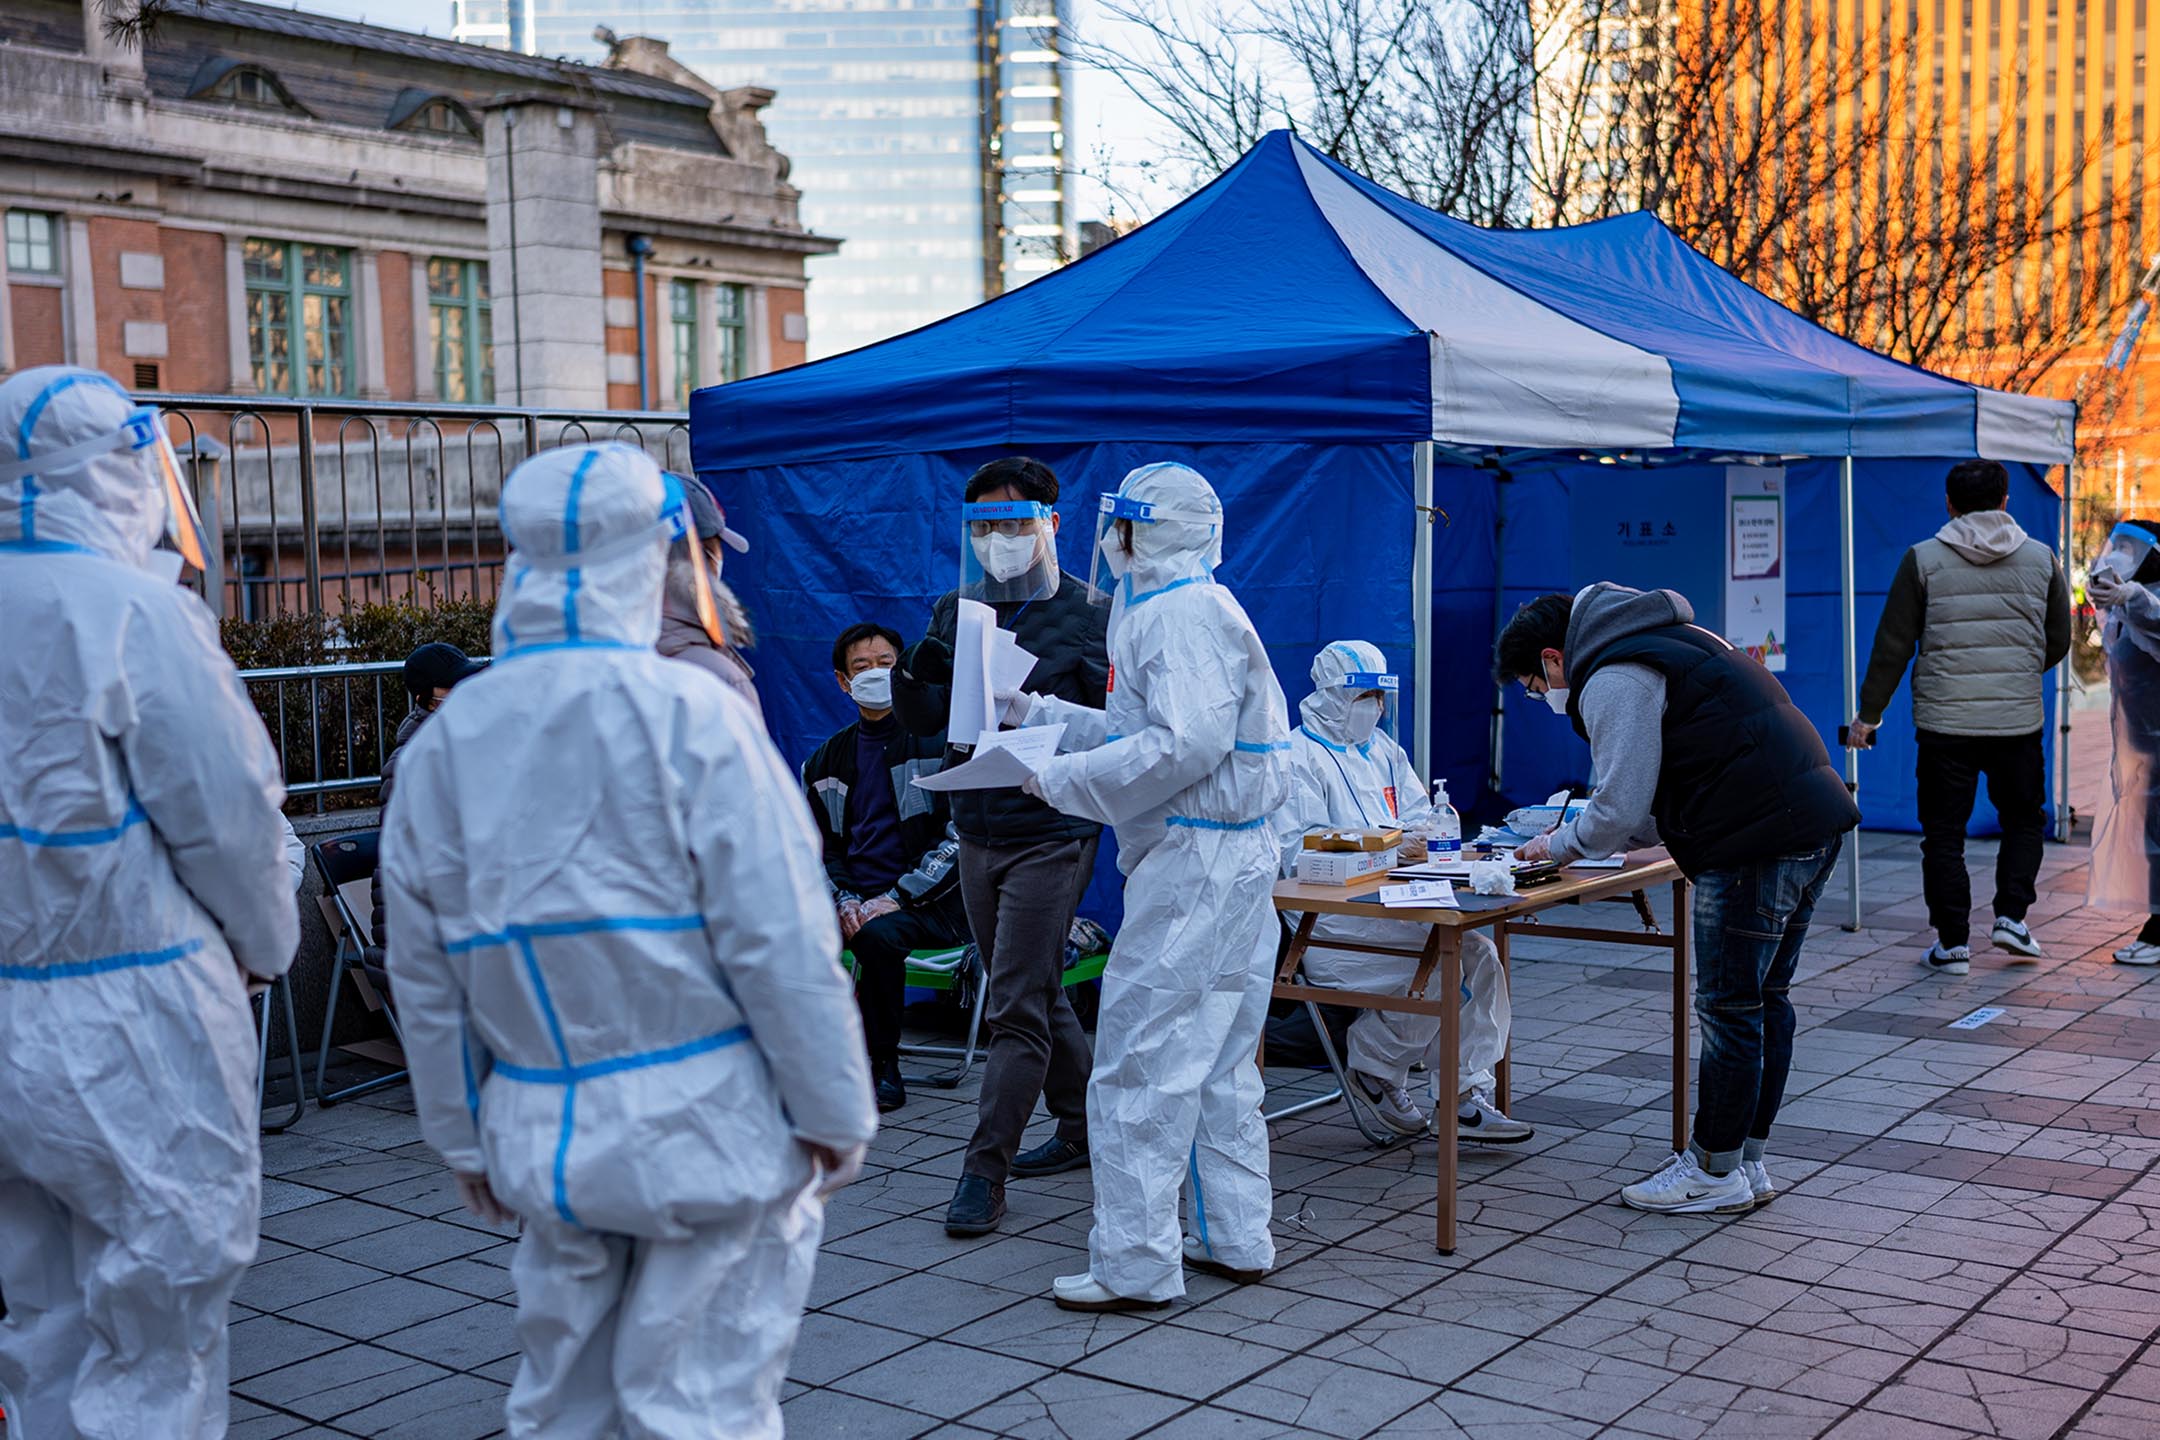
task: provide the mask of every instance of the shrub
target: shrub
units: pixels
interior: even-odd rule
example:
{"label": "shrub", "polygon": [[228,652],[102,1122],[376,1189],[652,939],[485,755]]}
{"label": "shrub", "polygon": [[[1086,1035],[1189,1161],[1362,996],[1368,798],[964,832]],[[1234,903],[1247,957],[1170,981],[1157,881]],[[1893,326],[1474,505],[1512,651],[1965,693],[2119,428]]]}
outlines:
{"label": "shrub", "polygon": [[[226,619],[219,627],[224,648],[241,670],[401,661],[421,644],[442,640],[478,657],[489,653],[492,604],[485,600],[453,597],[428,606],[405,600],[349,605],[341,615],[283,614],[259,620]],[[288,785],[376,776],[408,707],[401,678],[395,672],[337,677],[334,671],[314,684],[251,680],[246,686],[282,759]],[[375,786],[323,793],[324,808],[343,809],[374,805],[379,797]],[[313,796],[293,801],[288,809],[313,808]]]}

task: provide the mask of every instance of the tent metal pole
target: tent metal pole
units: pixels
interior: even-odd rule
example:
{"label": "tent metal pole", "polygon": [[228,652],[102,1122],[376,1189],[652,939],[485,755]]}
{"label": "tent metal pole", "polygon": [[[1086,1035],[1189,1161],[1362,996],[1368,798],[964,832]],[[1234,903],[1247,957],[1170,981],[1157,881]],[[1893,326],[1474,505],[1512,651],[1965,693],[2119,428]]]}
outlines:
{"label": "tent metal pole", "polygon": [[[1839,550],[1841,570],[1841,612],[1843,715],[1848,720],[1857,717],[1858,691],[1854,533],[1853,458],[1849,455],[1842,457],[1839,484]],[[1842,928],[1853,933],[1861,928],[1860,860],[1860,835],[1855,830],[1846,849],[1845,863],[1848,877],[1848,916]],[[1846,782],[1857,800],[1859,791],[1858,752],[1848,746],[1843,751]]]}
{"label": "tent metal pole", "polygon": [[[2054,835],[2059,843],[2068,843],[2072,837],[2073,822],[2070,808],[2071,756],[2072,734],[2070,705],[2073,685],[2072,658],[2067,654],[2057,669],[2056,719],[2058,729],[2055,756],[2055,778]],[[2076,537],[2074,515],[2075,483],[2073,462],[2065,460],[2063,467],[2060,563],[2067,574]]]}
{"label": "tent metal pole", "polygon": [[1421,441],[1414,446],[1413,461],[1416,523],[1413,570],[1415,676],[1414,759],[1419,773],[1429,785],[1433,778],[1431,685],[1434,666],[1433,638],[1433,587],[1434,447],[1432,441]]}

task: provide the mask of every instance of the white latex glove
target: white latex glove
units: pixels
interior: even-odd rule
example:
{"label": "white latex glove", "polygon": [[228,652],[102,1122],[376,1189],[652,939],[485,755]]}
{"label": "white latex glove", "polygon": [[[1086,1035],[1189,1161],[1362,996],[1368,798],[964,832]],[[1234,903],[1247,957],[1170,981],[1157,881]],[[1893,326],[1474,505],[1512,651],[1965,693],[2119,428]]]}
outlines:
{"label": "white latex glove", "polygon": [[469,1212],[490,1224],[503,1225],[518,1224],[518,1218],[493,1193],[485,1174],[453,1172],[455,1183],[461,1200]]}
{"label": "white latex glove", "polygon": [[817,1171],[816,1194],[819,1198],[830,1196],[860,1176],[867,1148],[862,1144],[843,1151],[805,1140],[801,1142]]}
{"label": "white latex glove", "polygon": [[1514,852],[1516,860],[1525,863],[1535,863],[1551,859],[1551,832],[1532,837]]}
{"label": "white latex glove", "polygon": [[1023,793],[1031,797],[1041,800],[1046,800],[1042,787],[1042,776],[1038,773],[1029,776],[1022,784]]}
{"label": "white latex glove", "polygon": [[2087,582],[2087,596],[2095,605],[2105,607],[2114,604],[2119,592],[2123,587],[2123,582],[2110,566],[2096,566],[2092,572]]}
{"label": "white latex glove", "polygon": [[1000,723],[1006,726],[1024,726],[1035,697],[1026,692],[1012,691],[1000,691],[994,695]]}

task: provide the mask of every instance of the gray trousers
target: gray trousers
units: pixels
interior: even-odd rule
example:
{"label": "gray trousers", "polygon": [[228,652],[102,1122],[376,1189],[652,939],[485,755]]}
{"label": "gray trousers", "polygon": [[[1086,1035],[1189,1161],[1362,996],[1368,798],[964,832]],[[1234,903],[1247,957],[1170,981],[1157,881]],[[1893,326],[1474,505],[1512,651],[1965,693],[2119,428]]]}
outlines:
{"label": "gray trousers", "polygon": [[966,1152],[962,1173],[1004,1182],[1039,1096],[1056,1119],[1060,1136],[1084,1145],[1087,1137],[1086,1093],[1093,1060],[1089,1041],[1061,985],[1068,932],[1091,876],[1098,844],[1093,838],[982,846],[963,839],[959,848],[960,883],[969,924],[987,968],[985,1017],[989,1033],[977,1125]]}

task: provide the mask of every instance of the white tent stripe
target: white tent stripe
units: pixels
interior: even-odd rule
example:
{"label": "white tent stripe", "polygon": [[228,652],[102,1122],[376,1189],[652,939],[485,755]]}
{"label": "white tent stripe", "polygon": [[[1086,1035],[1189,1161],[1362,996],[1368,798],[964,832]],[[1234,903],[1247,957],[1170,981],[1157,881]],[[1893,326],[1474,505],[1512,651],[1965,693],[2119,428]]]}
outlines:
{"label": "white tent stripe", "polygon": [[1581,446],[1588,436],[1613,447],[1662,449],[1673,446],[1679,406],[1669,364],[1662,357],[1604,335],[1487,276],[1389,213],[1330,169],[1303,145],[1293,150],[1314,203],[1360,269],[1407,321],[1432,335],[1433,438],[1441,443],[1535,448]]}

